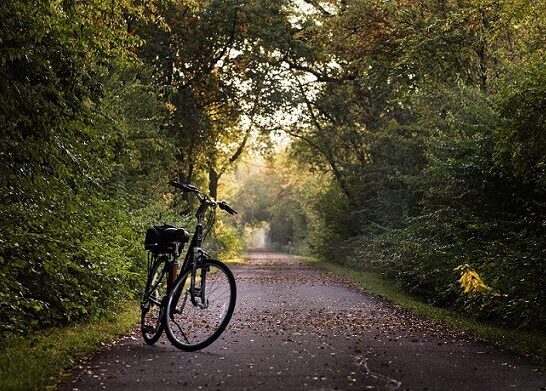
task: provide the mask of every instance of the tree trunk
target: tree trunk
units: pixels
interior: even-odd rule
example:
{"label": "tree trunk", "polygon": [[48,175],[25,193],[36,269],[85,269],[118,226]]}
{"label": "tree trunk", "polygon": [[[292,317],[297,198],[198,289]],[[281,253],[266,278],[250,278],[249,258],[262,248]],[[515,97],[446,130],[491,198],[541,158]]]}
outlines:
{"label": "tree trunk", "polygon": [[343,192],[347,198],[350,205],[354,207],[356,206],[356,203],[351,191],[350,192],[349,186],[346,181],[330,151],[326,152],[328,153],[323,153],[323,155],[326,159],[328,163],[331,168],[335,178]]}
{"label": "tree trunk", "polygon": [[218,178],[218,173],[213,165],[211,164],[209,168],[209,194],[211,198],[215,199],[217,198]]}

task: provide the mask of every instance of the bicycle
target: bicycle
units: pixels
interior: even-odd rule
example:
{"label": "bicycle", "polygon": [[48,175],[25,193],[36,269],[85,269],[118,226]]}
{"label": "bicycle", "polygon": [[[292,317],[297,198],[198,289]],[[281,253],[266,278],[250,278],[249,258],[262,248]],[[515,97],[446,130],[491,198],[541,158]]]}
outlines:
{"label": "bicycle", "polygon": [[160,337],[164,330],[171,343],[178,348],[185,351],[193,351],[205,348],[215,341],[227,327],[234,311],[236,299],[236,286],[234,276],[228,267],[220,261],[212,259],[210,255],[202,249],[202,244],[214,223],[216,206],[232,215],[238,213],[223,201],[216,201],[204,194],[195,186],[171,181],[171,185],[185,193],[195,194],[200,203],[196,213],[197,222],[193,236],[185,256],[179,274],[178,269],[178,260],[191,235],[184,229],[168,225],[158,226],[148,229],[145,240],[145,247],[148,251],[148,274],[146,286],[141,304],[141,332],[146,343],[153,345]]}

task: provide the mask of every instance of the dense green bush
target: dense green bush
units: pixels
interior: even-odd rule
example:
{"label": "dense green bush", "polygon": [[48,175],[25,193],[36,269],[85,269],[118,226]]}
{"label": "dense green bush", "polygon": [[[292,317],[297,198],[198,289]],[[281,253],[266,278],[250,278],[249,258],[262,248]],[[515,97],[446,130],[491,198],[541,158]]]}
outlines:
{"label": "dense green bush", "polygon": [[[506,324],[520,326],[543,327],[546,323],[546,318],[543,310],[545,303],[545,281],[537,276],[545,276],[546,235],[544,217],[546,212],[546,196],[542,182],[541,162],[546,158],[545,149],[540,148],[545,129],[544,112],[544,71],[537,68],[524,72],[524,77],[517,87],[501,91],[498,103],[488,103],[478,92],[455,97],[455,104],[448,105],[459,109],[450,110],[444,121],[439,122],[426,143],[427,164],[414,181],[423,194],[422,212],[410,220],[407,228],[399,232],[392,251],[385,258],[387,273],[399,281],[405,288],[427,297],[433,302],[462,306],[482,317],[493,318]],[[471,265],[491,288],[493,294],[486,299],[464,295],[455,282],[457,275],[453,268],[465,264]]]}
{"label": "dense green bush", "polygon": [[[151,225],[166,222],[192,228],[190,216],[178,217],[168,180],[175,176],[202,183],[209,170],[230,168],[210,166],[222,153],[227,154],[241,133],[233,124],[238,112],[226,115],[232,133],[216,134],[218,116],[212,117],[210,107],[230,101],[236,94],[223,83],[209,63],[215,64],[220,58],[207,34],[230,34],[222,29],[233,24],[218,17],[225,7],[232,9],[234,5],[215,2],[209,4],[213,9],[170,2],[142,1],[18,1],[3,4],[0,16],[0,336],[68,323],[102,315],[121,300],[138,292],[144,282],[146,256],[142,244],[145,231]],[[167,53],[171,50],[180,56],[185,66],[191,56],[198,58],[192,84],[202,83],[212,95],[202,100],[199,86],[195,94]],[[225,228],[214,242],[220,251],[233,253],[239,244],[233,230]],[[199,39],[186,41],[187,34],[169,34],[173,29],[193,31]],[[168,42],[167,37],[182,36],[182,41]],[[181,19],[174,14],[178,10],[187,17]],[[200,116],[200,121],[188,121],[191,116]],[[234,161],[238,156],[228,155],[228,161]]]}
{"label": "dense green bush", "polygon": [[[1,39],[3,48],[0,60],[0,120],[2,124],[0,149],[2,202],[0,208],[1,239],[0,244],[0,334],[65,323],[74,319],[91,316],[118,299],[132,282],[131,263],[125,253],[134,242],[131,229],[122,223],[129,217],[118,205],[127,206],[127,197],[109,182],[119,174],[124,159],[125,135],[123,130],[110,131],[113,122],[103,118],[109,112],[99,105],[108,92],[103,89],[105,76],[117,67],[129,66],[127,52],[119,51],[121,45],[128,46],[132,40],[123,29],[123,10],[111,14],[112,37],[105,37],[95,34],[99,26],[93,22],[96,10],[85,5],[60,8],[44,1],[32,5],[21,2],[11,2],[3,7]],[[80,35],[76,31],[80,23],[85,23]],[[103,239],[110,232],[114,233],[106,244]]]}
{"label": "dense green bush", "polygon": [[[405,289],[438,305],[455,307],[479,317],[513,326],[539,328],[546,326],[545,307],[545,279],[538,276],[545,276],[546,235],[545,222],[546,208],[542,165],[546,157],[541,138],[544,134],[544,95],[543,70],[536,68],[526,73],[519,87],[510,86],[510,91],[500,91],[498,102],[493,102],[479,90],[463,87],[449,91],[440,91],[423,99],[424,109],[417,124],[424,129],[423,147],[424,165],[412,175],[393,175],[382,183],[394,182],[389,191],[400,192],[395,184],[404,181],[408,194],[419,194],[418,207],[407,213],[403,225],[381,212],[382,229],[377,229],[376,219],[360,220],[346,219],[351,213],[348,203],[343,210],[326,201],[340,198],[326,194],[319,216],[331,229],[334,246],[321,246],[321,241],[313,247],[321,255],[355,267],[370,269],[384,273]],[[458,283],[460,272],[455,268],[466,263],[476,272],[490,288],[487,292],[466,294]],[[372,214],[382,210],[367,200],[366,206]],[[351,236],[347,228],[356,225],[362,232]],[[380,190],[377,183],[368,181],[361,184]]]}

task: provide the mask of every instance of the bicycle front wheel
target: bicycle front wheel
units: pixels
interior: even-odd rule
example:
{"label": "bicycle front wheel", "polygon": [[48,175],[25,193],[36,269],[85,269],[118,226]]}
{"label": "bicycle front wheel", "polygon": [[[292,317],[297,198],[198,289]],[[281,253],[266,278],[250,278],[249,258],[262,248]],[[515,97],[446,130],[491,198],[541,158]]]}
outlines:
{"label": "bicycle front wheel", "polygon": [[193,351],[202,349],[214,342],[226,328],[234,311],[236,299],[236,288],[234,276],[227,266],[219,261],[207,260],[197,266],[195,274],[195,281],[192,285],[192,270],[185,272],[175,285],[168,298],[165,313],[166,334],[173,345],[184,351]]}

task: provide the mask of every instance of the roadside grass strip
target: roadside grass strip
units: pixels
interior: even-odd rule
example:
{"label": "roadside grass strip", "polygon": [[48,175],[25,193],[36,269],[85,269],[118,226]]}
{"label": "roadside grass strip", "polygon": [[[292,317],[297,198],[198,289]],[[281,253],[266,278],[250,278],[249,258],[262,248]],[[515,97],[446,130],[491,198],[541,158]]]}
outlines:
{"label": "roadside grass strip", "polygon": [[0,348],[0,390],[49,390],[56,389],[56,385],[62,380],[62,371],[68,369],[79,360],[97,351],[117,337],[127,333],[138,323],[140,312],[139,304],[131,300],[122,304],[107,317],[87,323],[75,325],[63,328],[53,328],[29,335],[12,337],[7,339]]}
{"label": "roadside grass strip", "polygon": [[246,263],[246,258],[242,256],[237,257],[225,259],[222,259],[222,262],[228,265],[242,265]]}
{"label": "roadside grass strip", "polygon": [[307,257],[297,257],[300,259],[315,266],[349,279],[362,288],[372,294],[378,296],[414,313],[450,326],[454,329],[493,343],[498,346],[529,357],[543,365],[546,365],[546,334],[536,333],[513,329],[509,329],[481,321],[449,309],[441,308],[425,303],[418,298],[405,292],[394,286],[393,282],[382,276],[378,273],[356,270],[346,266],[330,262]]}

